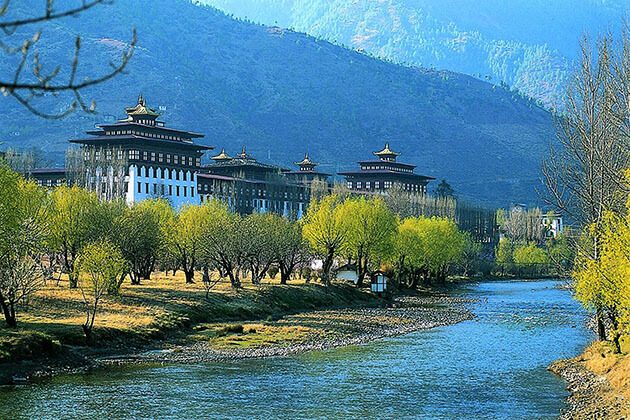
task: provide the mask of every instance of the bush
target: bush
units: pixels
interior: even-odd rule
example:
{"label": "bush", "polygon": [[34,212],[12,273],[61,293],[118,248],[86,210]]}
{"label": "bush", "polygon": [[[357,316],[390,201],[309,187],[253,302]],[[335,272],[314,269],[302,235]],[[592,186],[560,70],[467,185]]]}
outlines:
{"label": "bush", "polygon": [[271,279],[275,279],[277,275],[279,272],[279,268],[275,265],[271,265],[267,271],[267,273]]}

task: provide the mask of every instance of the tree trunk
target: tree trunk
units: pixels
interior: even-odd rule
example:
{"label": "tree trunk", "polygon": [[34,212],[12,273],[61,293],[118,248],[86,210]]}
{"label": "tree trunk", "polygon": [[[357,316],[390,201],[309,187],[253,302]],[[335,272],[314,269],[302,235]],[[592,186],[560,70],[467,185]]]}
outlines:
{"label": "tree trunk", "polygon": [[601,341],[605,341],[607,337],[606,336],[606,331],[603,319],[602,309],[597,309],[596,316],[597,327],[597,331],[598,339]]}
{"label": "tree trunk", "polygon": [[184,271],[186,280],[186,284],[194,284],[194,268],[189,269],[185,270]]}
{"label": "tree trunk", "polygon": [[73,289],[78,287],[78,280],[74,274],[72,269],[68,269],[69,286],[72,290]]}
{"label": "tree trunk", "polygon": [[291,272],[285,268],[283,268],[283,265],[280,265],[280,284],[282,285],[286,285],[290,277]]}
{"label": "tree trunk", "polygon": [[10,306],[12,306],[5,302],[4,299],[0,299],[0,305],[2,308],[4,315],[6,323],[10,328],[17,328],[17,323],[15,315],[15,311],[14,309],[12,310]]}

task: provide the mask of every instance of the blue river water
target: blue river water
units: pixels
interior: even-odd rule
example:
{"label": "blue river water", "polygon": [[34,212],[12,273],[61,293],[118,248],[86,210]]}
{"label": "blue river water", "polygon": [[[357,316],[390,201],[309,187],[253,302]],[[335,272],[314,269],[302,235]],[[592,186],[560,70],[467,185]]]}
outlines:
{"label": "blue river water", "polygon": [[365,345],[305,354],[294,357],[206,364],[119,368],[87,374],[59,376],[37,385],[0,388],[0,418],[36,418],[40,419],[77,418],[103,419],[196,418],[288,419],[305,418],[396,418],[477,419],[541,419],[558,417],[567,395],[564,382],[545,369],[549,363],[558,358],[574,356],[594,337],[585,327],[585,313],[557,281],[509,281],[466,285],[453,292],[479,299],[469,307],[477,315],[476,319],[459,324],[387,339]]}

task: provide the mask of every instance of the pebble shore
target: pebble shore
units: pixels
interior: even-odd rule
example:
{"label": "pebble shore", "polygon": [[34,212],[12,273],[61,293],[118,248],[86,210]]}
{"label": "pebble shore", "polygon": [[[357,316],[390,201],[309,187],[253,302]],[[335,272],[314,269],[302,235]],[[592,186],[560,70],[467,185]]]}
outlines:
{"label": "pebble shore", "polygon": [[290,325],[315,326],[328,333],[287,345],[271,345],[255,348],[218,349],[206,342],[202,341],[181,345],[168,346],[162,349],[118,357],[111,357],[100,360],[106,364],[153,363],[195,363],[255,358],[279,357],[293,355],[309,351],[315,351],[347,346],[364,344],[375,340],[457,323],[474,318],[473,314],[465,308],[465,304],[471,302],[469,299],[452,297],[445,295],[435,296],[405,296],[396,298],[388,308],[355,308],[315,311],[294,315],[290,315],[276,321],[277,325]]}
{"label": "pebble shore", "polygon": [[630,419],[630,402],[619,396],[613,399],[602,397],[610,388],[606,378],[595,374],[574,359],[557,360],[549,366],[549,370],[564,379],[568,383],[567,388],[571,395],[567,399],[567,408],[562,411],[560,420],[590,419]]}

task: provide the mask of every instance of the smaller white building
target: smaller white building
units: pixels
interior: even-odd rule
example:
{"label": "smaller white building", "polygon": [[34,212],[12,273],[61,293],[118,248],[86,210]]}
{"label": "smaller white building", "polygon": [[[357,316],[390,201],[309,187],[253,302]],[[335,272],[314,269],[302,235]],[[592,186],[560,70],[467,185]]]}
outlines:
{"label": "smaller white building", "polygon": [[351,282],[356,285],[358,282],[358,275],[356,266],[352,264],[346,264],[339,267],[335,270],[335,276],[337,280],[342,280]]}

